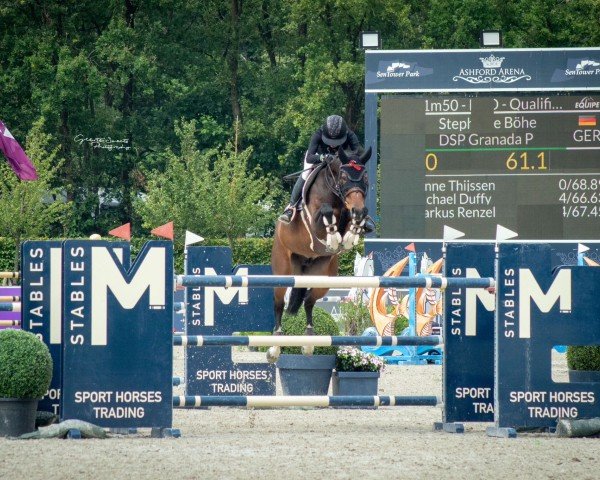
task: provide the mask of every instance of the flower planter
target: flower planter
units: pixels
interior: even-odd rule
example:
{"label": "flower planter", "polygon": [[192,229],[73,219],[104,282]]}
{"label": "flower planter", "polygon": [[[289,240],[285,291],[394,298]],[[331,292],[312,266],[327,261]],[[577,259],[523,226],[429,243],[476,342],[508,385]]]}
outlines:
{"label": "flower planter", "polygon": [[572,383],[581,383],[596,382],[600,383],[600,371],[580,370],[568,370],[569,376],[569,381]]}
{"label": "flower planter", "polygon": [[298,354],[281,354],[276,364],[279,373],[279,377],[284,395],[327,395],[333,369],[335,366],[336,355],[315,355],[309,356]]}
{"label": "flower planter", "polygon": [[[374,396],[378,394],[378,381],[380,376],[380,372],[340,372],[334,371],[332,378],[332,391],[333,395],[351,396],[362,395]],[[345,407],[337,407],[335,408],[354,409],[377,409],[373,406],[349,406]]]}
{"label": "flower planter", "polygon": [[378,381],[380,377],[380,372],[336,372],[333,373],[332,384],[333,395],[371,395],[373,396],[378,394]]}
{"label": "flower planter", "polygon": [[17,437],[25,433],[31,432],[35,430],[35,425],[38,399],[0,398],[0,437]]}

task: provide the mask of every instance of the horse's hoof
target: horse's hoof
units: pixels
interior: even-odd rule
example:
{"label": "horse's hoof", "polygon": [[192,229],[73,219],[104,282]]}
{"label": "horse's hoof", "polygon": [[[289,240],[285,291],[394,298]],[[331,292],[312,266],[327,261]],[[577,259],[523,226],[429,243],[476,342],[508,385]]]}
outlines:
{"label": "horse's hoof", "polygon": [[270,347],[267,352],[266,358],[269,363],[275,363],[278,359],[280,355],[281,350],[280,347],[273,346],[275,347]]}
{"label": "horse's hoof", "polygon": [[315,346],[311,345],[309,346],[304,346],[302,347],[302,351],[303,355],[305,355],[309,356],[313,355]]}

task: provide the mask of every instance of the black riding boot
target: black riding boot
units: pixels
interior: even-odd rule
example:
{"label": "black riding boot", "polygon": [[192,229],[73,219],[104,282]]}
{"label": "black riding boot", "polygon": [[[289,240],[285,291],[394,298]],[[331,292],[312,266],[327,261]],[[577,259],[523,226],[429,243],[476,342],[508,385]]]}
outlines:
{"label": "black riding boot", "polygon": [[298,204],[302,195],[302,191],[305,181],[301,176],[297,180],[293,188],[291,196],[290,202],[283,213],[279,216],[278,220],[286,224],[290,223],[293,215],[294,209]]}

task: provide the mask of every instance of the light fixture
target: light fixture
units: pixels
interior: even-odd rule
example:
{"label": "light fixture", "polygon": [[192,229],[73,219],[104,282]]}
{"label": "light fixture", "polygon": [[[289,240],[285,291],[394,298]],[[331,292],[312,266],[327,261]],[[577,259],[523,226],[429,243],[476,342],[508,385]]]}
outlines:
{"label": "light fixture", "polygon": [[480,34],[480,48],[502,48],[502,35],[500,30],[483,30]]}
{"label": "light fixture", "polygon": [[381,38],[378,31],[361,31],[359,39],[359,44],[361,49],[381,49]]}

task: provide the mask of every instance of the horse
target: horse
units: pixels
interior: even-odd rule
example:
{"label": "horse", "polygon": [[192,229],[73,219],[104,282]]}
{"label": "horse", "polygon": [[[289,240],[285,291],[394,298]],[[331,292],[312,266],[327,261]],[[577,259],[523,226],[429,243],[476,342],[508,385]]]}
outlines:
{"label": "horse", "polygon": [[[368,212],[365,206],[365,199],[368,187],[368,179],[365,166],[371,155],[371,147],[361,155],[339,148],[336,154],[314,167],[305,184],[301,210],[295,212],[291,222],[287,224],[278,222],[275,228],[274,240],[271,255],[271,266],[273,275],[317,275],[336,276],[338,272],[338,255],[356,245],[364,231],[364,226]],[[325,296],[329,288],[292,288],[287,311],[294,316],[304,303],[307,321],[306,335],[313,335],[313,308],[317,300]],[[281,323],[284,307],[285,296],[287,288],[274,288],[275,335],[282,335]],[[266,356],[272,363],[278,358],[280,351],[279,347],[272,347]],[[312,353],[312,347],[304,347],[304,353]]]}

